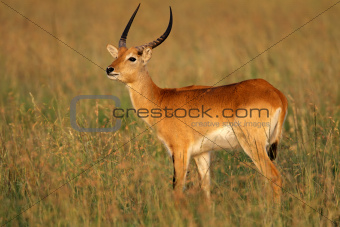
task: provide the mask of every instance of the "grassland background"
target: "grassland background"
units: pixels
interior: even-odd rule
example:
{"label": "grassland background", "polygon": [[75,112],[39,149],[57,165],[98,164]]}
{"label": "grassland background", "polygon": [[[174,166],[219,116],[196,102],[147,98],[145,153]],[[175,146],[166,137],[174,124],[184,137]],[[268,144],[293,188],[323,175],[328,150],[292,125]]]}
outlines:
{"label": "grassland background", "polygon": [[[124,84],[110,82],[103,71],[113,60],[106,50],[107,43],[116,45],[125,25],[138,2],[134,1],[65,1],[11,0],[5,2],[98,65],[93,64],[0,2],[0,214],[0,224],[19,225],[120,225],[177,225],[184,226],[223,225],[268,226],[314,225],[332,226],[331,222],[291,195],[295,195],[332,220],[340,222],[340,150],[339,146],[340,94],[339,88],[340,70],[340,4],[334,7],[219,83],[221,85],[252,78],[264,78],[284,93],[289,98],[289,112],[276,164],[283,176],[285,190],[280,207],[276,207],[267,200],[265,179],[252,169],[244,166],[251,161],[241,150],[216,152],[213,156],[212,208],[208,209],[200,192],[197,171],[191,162],[186,191],[187,203],[181,207],[174,206],[172,191],[172,164],[165,150],[152,132],[148,131],[136,137],[147,128],[142,121],[133,117],[124,119],[122,128],[114,133],[79,133],[69,126],[69,105],[72,98],[82,94],[119,96],[123,107],[132,107]],[[305,1],[245,1],[200,0],[176,1],[161,1],[151,0],[144,2],[129,34],[128,45],[139,45],[151,41],[164,31],[168,22],[168,5],[172,6],[174,14],[174,25],[168,40],[154,51],[152,60],[148,64],[150,75],[159,87],[179,87],[193,84],[212,85],[336,2],[311,0]],[[105,101],[82,101],[77,108],[85,126],[91,121],[98,125],[107,127],[112,124],[112,103]],[[110,155],[85,173],[71,181],[78,174],[109,153]],[[15,218],[17,214],[44,198],[49,193],[53,194]]]}

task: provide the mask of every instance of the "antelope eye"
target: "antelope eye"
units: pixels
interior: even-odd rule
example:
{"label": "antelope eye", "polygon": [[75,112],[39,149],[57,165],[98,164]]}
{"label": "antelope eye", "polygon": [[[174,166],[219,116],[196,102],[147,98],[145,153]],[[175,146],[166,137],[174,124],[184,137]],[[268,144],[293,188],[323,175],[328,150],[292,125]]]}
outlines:
{"label": "antelope eye", "polygon": [[132,57],[131,56],[128,60],[132,62],[136,61],[136,58]]}

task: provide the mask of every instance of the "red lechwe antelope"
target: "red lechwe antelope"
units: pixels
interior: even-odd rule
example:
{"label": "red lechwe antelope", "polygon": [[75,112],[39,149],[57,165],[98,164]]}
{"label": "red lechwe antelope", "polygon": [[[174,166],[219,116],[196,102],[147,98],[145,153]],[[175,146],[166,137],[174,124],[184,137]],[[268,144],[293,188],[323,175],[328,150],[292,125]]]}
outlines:
{"label": "red lechwe antelope", "polygon": [[[180,88],[164,89],[160,88],[152,81],[146,66],[152,55],[152,49],[161,44],[168,36],[172,27],[172,13],[170,7],[170,20],[166,31],[161,37],[154,41],[144,45],[128,48],[126,46],[126,40],[130,27],[139,8],[138,6],[127,25],[120,39],[118,49],[110,44],[106,47],[115,60],[106,69],[108,78],[120,81],[127,85],[133,105],[136,110],[143,109],[144,113],[143,119],[154,128],[159,138],[165,145],[173,160],[174,170],[174,188],[176,196],[183,192],[188,165],[191,157],[195,160],[201,180],[201,187],[210,199],[210,152],[214,150],[231,149],[241,146],[246,154],[252,159],[258,169],[269,181],[272,187],[275,200],[280,201],[282,182],[279,172],[272,161],[276,158],[278,145],[283,125],[287,112],[287,99],[280,91],[263,79],[252,79],[233,84],[216,87],[204,86],[192,86]],[[152,116],[155,111],[159,114]]]}

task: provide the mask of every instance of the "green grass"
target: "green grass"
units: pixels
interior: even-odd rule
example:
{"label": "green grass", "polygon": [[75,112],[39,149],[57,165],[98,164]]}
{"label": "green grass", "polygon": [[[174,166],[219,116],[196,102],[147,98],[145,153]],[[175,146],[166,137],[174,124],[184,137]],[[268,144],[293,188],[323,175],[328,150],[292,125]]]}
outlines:
{"label": "green grass", "polygon": [[[267,198],[267,180],[243,163],[252,164],[242,150],[214,152],[212,164],[212,203],[209,209],[199,188],[198,175],[193,162],[190,167],[185,194],[187,198],[182,206],[175,206],[172,190],[172,162],[164,148],[152,131],[142,132],[148,127],[139,119],[132,117],[123,119],[121,130],[114,133],[80,133],[71,128],[69,120],[69,104],[76,95],[114,95],[120,98],[123,108],[132,107],[123,84],[108,81],[104,71],[67,47],[1,3],[0,5],[0,129],[0,224],[12,226],[38,225],[81,226],[108,225],[179,226],[293,226],[332,226],[331,222],[317,213],[340,223],[340,137],[339,133],[340,107],[339,75],[340,31],[338,27],[340,4],[334,7],[304,27],[222,81],[218,85],[254,78],[264,78],[288,96],[289,111],[276,164],[285,182],[281,205],[277,208]],[[179,87],[193,84],[212,85],[327,8],[336,1],[324,2],[313,0],[298,3],[292,0],[275,2],[261,1],[200,1],[171,2],[151,1],[143,4],[129,35],[128,45],[139,45],[152,40],[163,32],[168,22],[168,4],[172,6],[174,13],[174,28],[166,42],[155,50],[148,66],[151,76],[159,87]],[[105,48],[108,43],[117,44],[125,24],[138,3],[111,1],[32,1],[13,1],[7,2],[14,8],[105,69],[112,61]],[[77,104],[79,124],[106,127],[112,125],[112,103],[102,100],[98,102],[87,100]]]}

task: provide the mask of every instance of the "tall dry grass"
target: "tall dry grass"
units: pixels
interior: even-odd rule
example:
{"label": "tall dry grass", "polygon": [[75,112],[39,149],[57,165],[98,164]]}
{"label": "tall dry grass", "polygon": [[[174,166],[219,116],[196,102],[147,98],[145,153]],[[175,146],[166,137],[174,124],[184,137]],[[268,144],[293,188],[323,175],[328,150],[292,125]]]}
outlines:
{"label": "tall dry grass", "polygon": [[[242,163],[251,161],[241,150],[216,152],[213,157],[212,206],[209,210],[200,192],[198,178],[195,168],[191,163],[186,193],[188,199],[183,207],[175,207],[172,195],[172,163],[155,135],[149,131],[142,133],[146,128],[142,121],[133,117],[124,119],[122,128],[116,133],[81,133],[71,129],[69,121],[69,105],[72,98],[82,94],[110,94],[120,97],[123,107],[131,107],[128,93],[122,84],[110,82],[103,71],[112,60],[105,47],[109,43],[116,44],[128,19],[139,2],[133,1],[17,1],[5,2],[98,65],[93,64],[0,2],[0,183],[0,223],[11,225],[191,225],[235,225],[282,226],[333,225],[330,221],[318,214],[318,212],[332,220],[340,222],[340,180],[339,173],[340,147],[339,127],[340,105],[339,78],[340,31],[337,22],[340,18],[340,4],[334,7],[216,85],[220,85],[252,78],[264,78],[289,97],[289,110],[277,164],[284,179],[284,192],[281,207],[275,207],[266,198],[265,179]],[[179,87],[193,84],[212,85],[330,6],[336,1],[236,1],[208,0],[173,2],[152,0],[143,3],[129,35],[128,45],[139,45],[154,39],[165,30],[168,20],[168,5],[172,6],[174,13],[174,25],[170,36],[166,42],[155,50],[148,66],[151,76],[160,87]],[[112,123],[112,102],[102,101],[83,101],[77,106],[81,123],[109,127]],[[17,217],[16,215],[34,205]]]}

